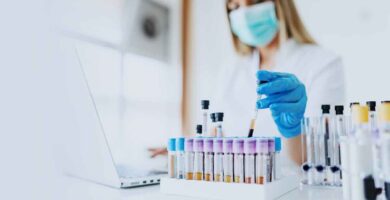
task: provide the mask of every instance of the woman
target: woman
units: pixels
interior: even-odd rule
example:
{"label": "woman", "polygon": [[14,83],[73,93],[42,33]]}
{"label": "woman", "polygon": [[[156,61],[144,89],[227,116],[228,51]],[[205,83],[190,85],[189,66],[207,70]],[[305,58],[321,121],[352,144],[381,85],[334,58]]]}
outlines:
{"label": "woman", "polygon": [[[282,135],[285,139],[284,146],[292,160],[297,163],[301,162],[300,137],[298,137],[301,132],[300,122],[304,115],[320,115],[322,104],[344,104],[344,75],[341,59],[334,54],[318,46],[305,28],[299,16],[293,0],[227,0],[227,11],[235,49],[242,57],[237,66],[225,69],[221,81],[222,93],[217,103],[224,103],[222,110],[226,113],[225,126],[227,135],[247,134],[250,121],[252,117],[257,95],[263,95],[267,97],[257,100],[256,106],[259,110],[257,120],[255,135]],[[257,85],[257,81],[268,81],[268,83]]]}
{"label": "woman", "polygon": [[[225,112],[224,124],[225,128],[225,136],[244,136],[248,134],[250,120],[252,119],[255,106],[259,109],[258,113],[255,136],[281,135],[285,138],[284,150],[295,163],[301,163],[300,140],[299,135],[301,131],[300,122],[304,115],[320,115],[322,104],[344,104],[344,77],[343,68],[340,58],[318,46],[306,30],[299,16],[293,0],[227,0],[227,11],[235,49],[242,56],[236,66],[223,68],[221,75],[219,91],[222,91],[215,100],[217,105],[223,105],[217,109]],[[152,152],[156,155],[161,153],[163,149],[153,149]],[[268,81],[268,83],[257,85],[258,81]],[[267,97],[257,100],[259,94]]]}

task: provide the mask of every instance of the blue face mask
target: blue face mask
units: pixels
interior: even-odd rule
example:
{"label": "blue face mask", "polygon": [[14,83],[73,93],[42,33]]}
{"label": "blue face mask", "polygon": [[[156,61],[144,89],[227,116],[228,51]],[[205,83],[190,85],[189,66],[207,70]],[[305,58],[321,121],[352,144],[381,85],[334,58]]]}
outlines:
{"label": "blue face mask", "polygon": [[244,43],[250,46],[257,47],[264,47],[268,45],[273,39],[276,35],[278,31],[278,22],[275,11],[275,6],[273,2],[265,2],[254,5],[240,8],[231,12],[229,15],[232,32]]}

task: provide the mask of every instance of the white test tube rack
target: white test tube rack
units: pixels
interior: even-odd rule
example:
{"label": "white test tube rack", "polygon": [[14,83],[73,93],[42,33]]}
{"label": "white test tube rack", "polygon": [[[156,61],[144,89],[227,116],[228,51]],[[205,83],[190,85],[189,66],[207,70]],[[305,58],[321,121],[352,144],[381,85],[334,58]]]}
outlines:
{"label": "white test tube rack", "polygon": [[200,181],[180,179],[167,178],[163,178],[161,181],[160,189],[163,194],[187,196],[189,197],[204,198],[227,200],[248,199],[252,199],[256,196],[256,199],[276,199],[295,189],[299,188],[299,183],[300,181],[299,176],[286,176],[281,179],[263,185],[257,184],[233,183],[216,182]]}

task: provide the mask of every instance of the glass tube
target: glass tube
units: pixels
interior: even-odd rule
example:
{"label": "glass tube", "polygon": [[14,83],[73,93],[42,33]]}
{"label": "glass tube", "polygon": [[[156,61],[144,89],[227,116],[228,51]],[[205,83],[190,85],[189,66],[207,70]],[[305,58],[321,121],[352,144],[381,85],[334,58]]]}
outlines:
{"label": "glass tube", "polygon": [[302,162],[303,160],[302,169],[304,177],[303,183],[305,184],[312,185],[314,182],[315,159],[315,154],[314,137],[315,135],[318,122],[318,118],[312,118],[314,117],[310,118],[304,118],[302,121],[302,130],[303,134],[301,135],[302,145],[304,150],[302,150]]}
{"label": "glass tube", "polygon": [[184,147],[185,145],[185,139],[183,138],[177,138],[176,141],[176,155],[177,165],[176,170],[177,170],[176,174],[176,178],[179,179],[184,179],[185,159]]}
{"label": "glass tube", "polygon": [[233,140],[233,144],[234,162],[234,182],[237,183],[243,183],[244,181],[244,140],[239,138]]}
{"label": "glass tube", "polygon": [[245,165],[245,183],[252,184],[256,183],[256,178],[255,173],[256,171],[255,167],[256,149],[256,139],[252,138],[249,138],[244,141]]}
{"label": "glass tube", "polygon": [[257,141],[256,148],[257,155],[256,164],[256,183],[259,184],[265,184],[267,179],[268,179],[267,166],[268,162],[269,164],[268,149],[268,140],[263,138],[259,138]]}
{"label": "glass tube", "polygon": [[[325,168],[326,160],[325,155],[326,157],[325,150],[325,139],[324,132],[320,130],[321,131],[318,131],[314,132],[314,151],[315,165],[314,182],[316,185],[320,185],[324,183],[325,175]],[[317,125],[321,128],[321,123]],[[317,127],[313,130],[318,130]]]}
{"label": "glass tube", "polygon": [[168,176],[171,178],[176,178],[176,144],[176,139],[174,138],[170,138],[168,142]]}
{"label": "glass tube", "polygon": [[203,168],[204,164],[204,160],[203,143],[203,139],[201,138],[195,138],[194,141],[194,180],[203,180],[204,176]]}
{"label": "glass tube", "polygon": [[208,139],[204,139],[204,150],[205,154],[204,167],[204,180],[207,181],[212,181],[214,180],[213,171],[214,160],[213,143],[213,138],[206,138]]}
{"label": "glass tube", "polygon": [[232,147],[233,139],[229,138],[225,138],[223,141],[223,148],[224,156],[223,163],[224,181],[225,182],[229,183],[233,182],[233,152]]}
{"label": "glass tube", "polygon": [[269,164],[269,177],[268,182],[273,182],[274,180],[274,171],[275,155],[275,143],[274,138],[269,138],[268,141],[268,148],[270,161]]}
{"label": "glass tube", "polygon": [[341,169],[341,152],[340,137],[346,135],[345,121],[344,118],[343,114],[336,114],[335,118],[334,119],[334,131],[332,135],[332,140],[331,138],[332,144],[333,154],[331,162],[332,180],[332,185],[339,186],[341,185],[342,174]]}
{"label": "glass tube", "polygon": [[215,138],[214,141],[213,145],[214,155],[214,181],[217,182],[223,182],[223,156],[223,139],[221,138]]}
{"label": "glass tube", "polygon": [[202,100],[201,103],[202,109],[203,125],[202,123],[203,130],[203,134],[208,135],[208,116],[209,104],[209,100]]}
{"label": "glass tube", "polygon": [[194,160],[193,143],[193,139],[185,139],[185,175],[185,179],[189,180],[193,180],[194,164]]}
{"label": "glass tube", "polygon": [[329,113],[324,113],[321,118],[321,120],[322,134],[324,138],[323,141],[323,146],[324,162],[325,169],[324,170],[324,175],[323,184],[330,184],[329,182],[330,178],[332,175],[330,167],[331,167],[331,163],[333,152],[332,154],[331,137],[331,117]]}

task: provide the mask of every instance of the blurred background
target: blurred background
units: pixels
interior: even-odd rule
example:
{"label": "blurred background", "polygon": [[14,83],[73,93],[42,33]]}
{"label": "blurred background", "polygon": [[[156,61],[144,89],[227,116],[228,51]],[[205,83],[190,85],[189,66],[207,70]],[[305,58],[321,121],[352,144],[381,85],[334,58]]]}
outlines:
{"label": "blurred background", "polygon": [[[62,157],[57,154],[67,133],[78,131],[66,91],[66,69],[70,63],[66,62],[68,58],[61,53],[64,48],[77,50],[83,68],[115,160],[120,163],[133,163],[152,168],[165,168],[165,158],[150,159],[147,148],[164,146],[168,137],[193,134],[195,125],[199,120],[201,99],[213,99],[218,90],[216,75],[230,65],[235,65],[237,57],[234,51],[225,10],[225,0],[46,0],[28,1],[2,2],[1,11],[1,44],[0,86],[1,90],[0,111],[2,142],[0,155],[3,160],[0,169],[5,186],[17,185],[21,179],[33,182],[38,181],[31,193],[18,194],[45,197],[61,192],[59,175]],[[319,44],[341,55],[345,66],[347,86],[347,102],[390,99],[390,94],[386,86],[390,84],[390,37],[390,1],[386,0],[295,0],[304,22]],[[54,189],[47,192],[46,184],[53,185]]]}

